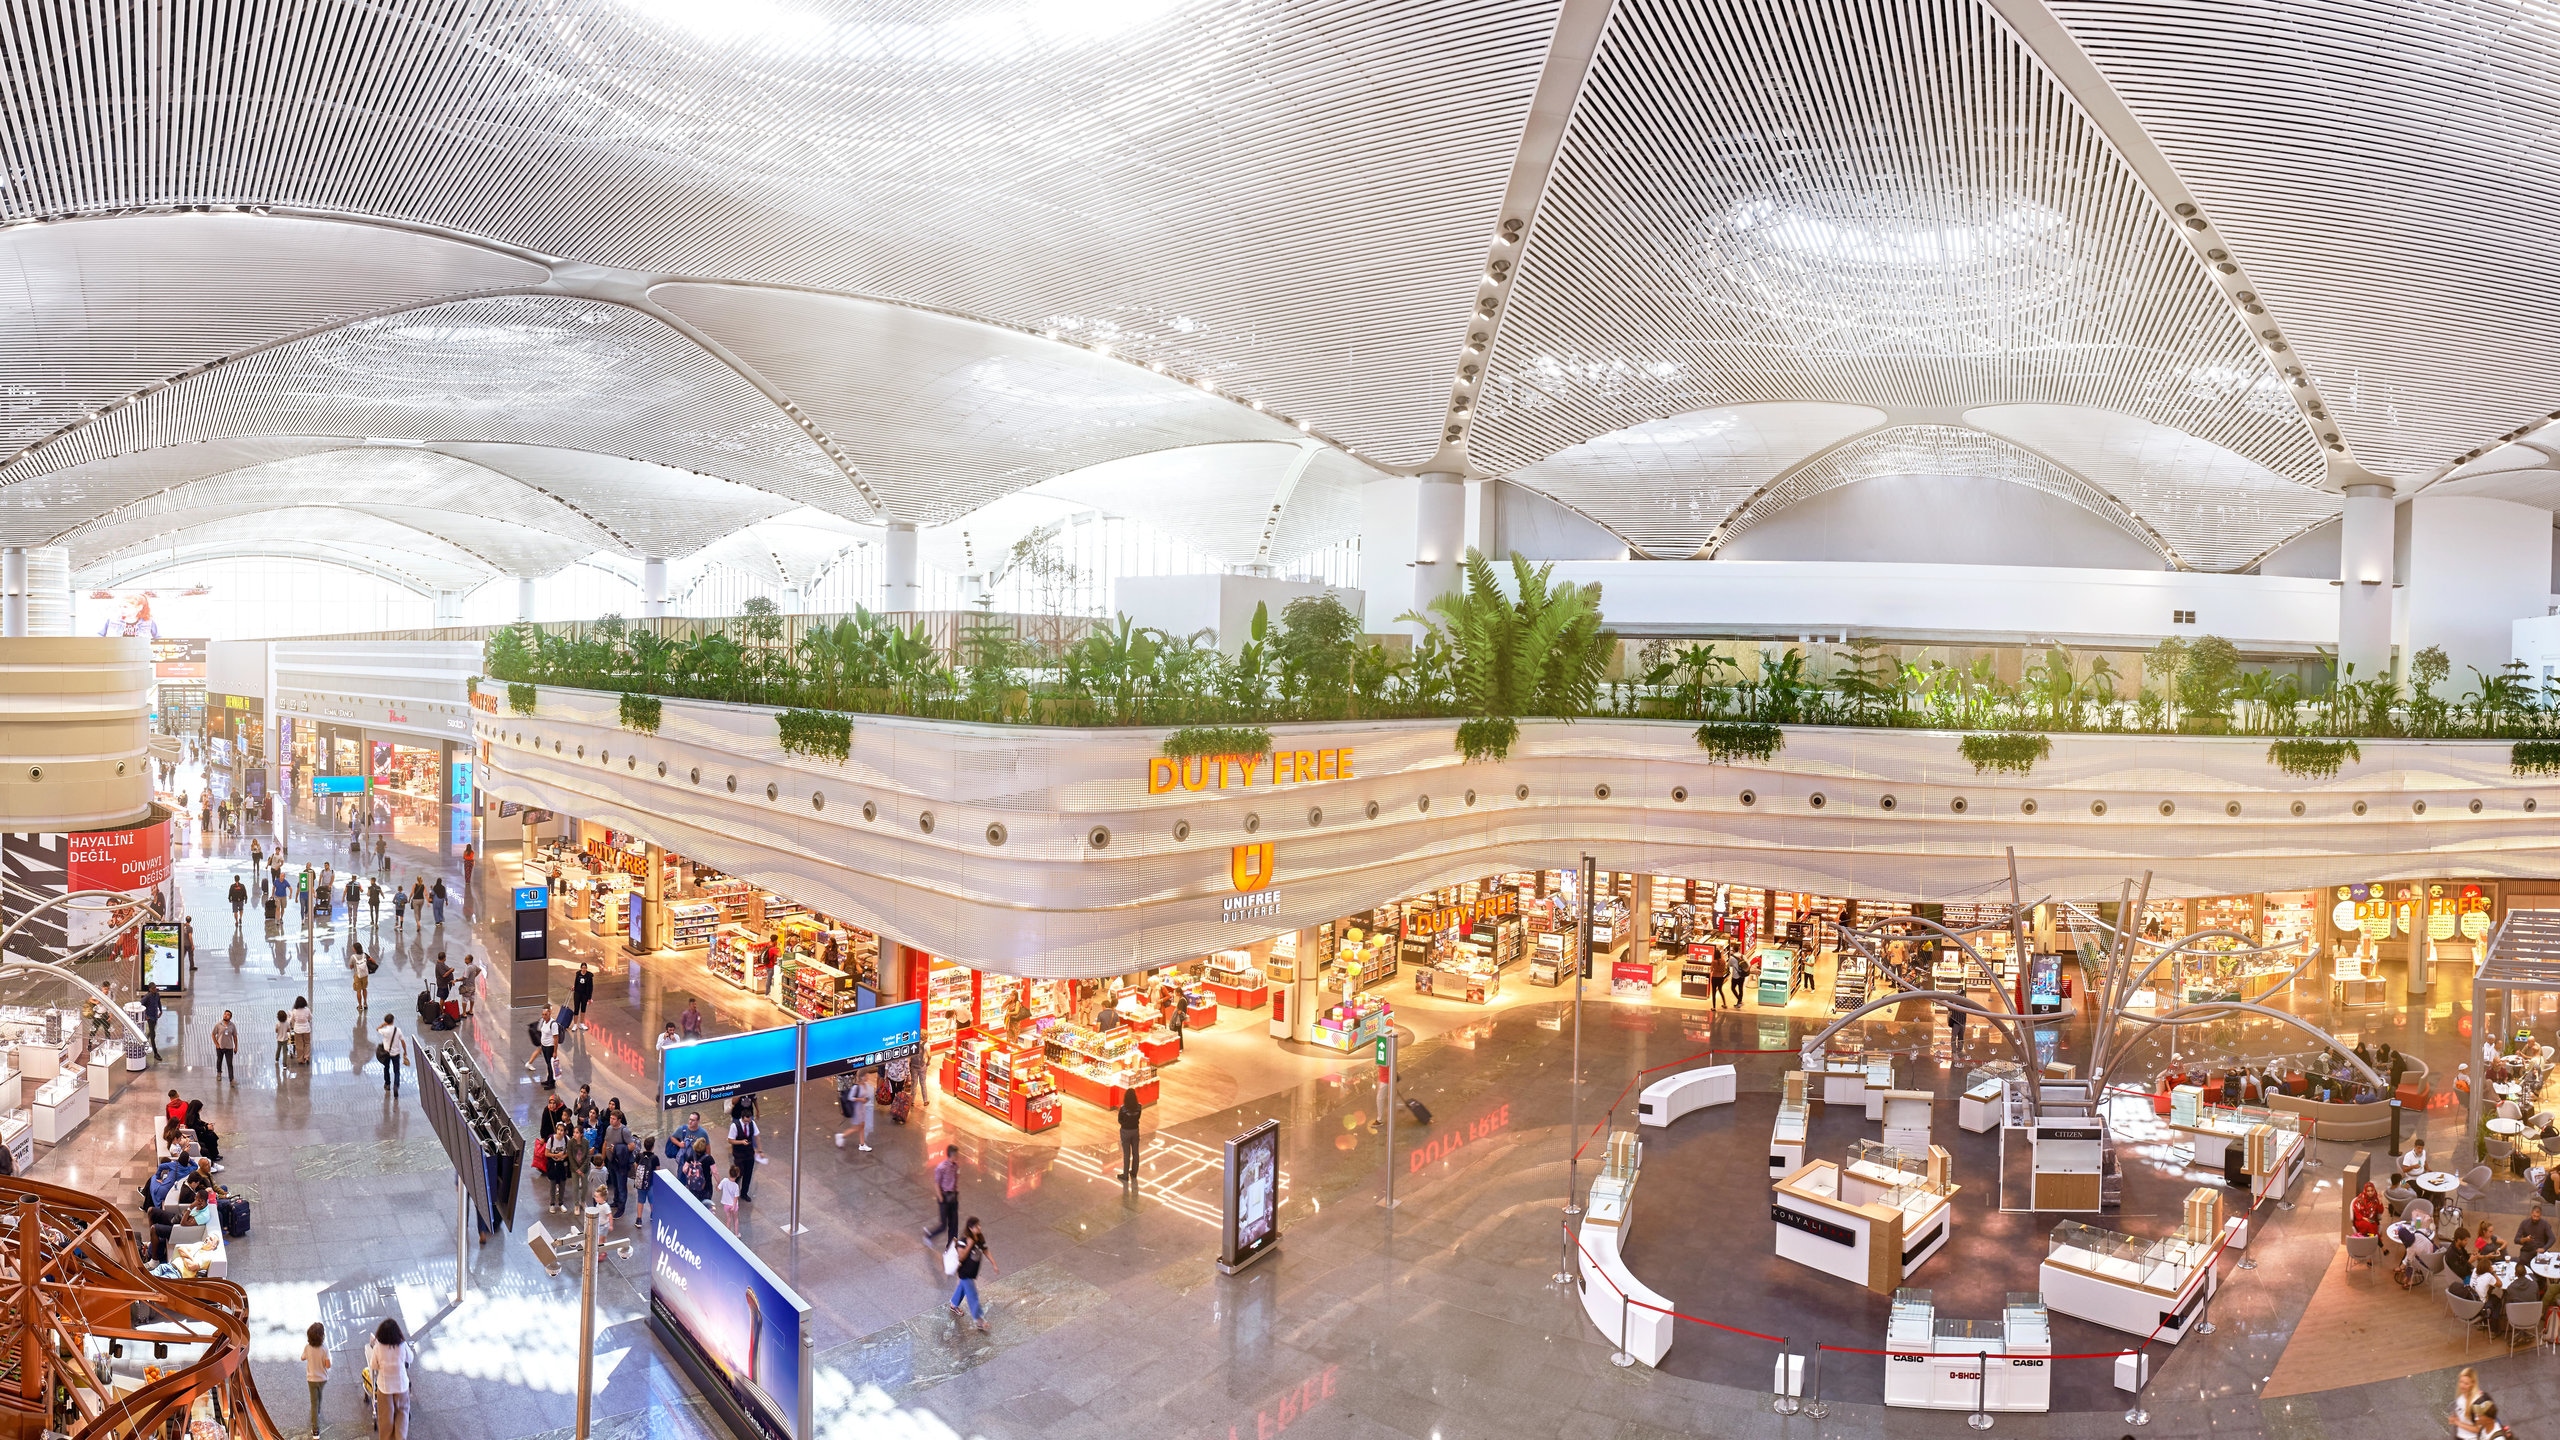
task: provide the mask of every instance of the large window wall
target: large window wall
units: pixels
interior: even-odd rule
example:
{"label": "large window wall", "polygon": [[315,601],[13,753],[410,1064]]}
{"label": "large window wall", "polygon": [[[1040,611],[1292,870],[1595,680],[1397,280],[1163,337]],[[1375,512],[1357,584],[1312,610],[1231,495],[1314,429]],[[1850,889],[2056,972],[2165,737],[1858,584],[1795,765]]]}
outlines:
{"label": "large window wall", "polygon": [[421,627],[432,623],[433,599],[366,572],[299,559],[229,559],[193,562],[139,576],[104,591],[77,590],[74,634],[96,635],[110,625],[117,634],[127,619],[146,606],[159,635],[168,638],[243,639],[363,632]]}

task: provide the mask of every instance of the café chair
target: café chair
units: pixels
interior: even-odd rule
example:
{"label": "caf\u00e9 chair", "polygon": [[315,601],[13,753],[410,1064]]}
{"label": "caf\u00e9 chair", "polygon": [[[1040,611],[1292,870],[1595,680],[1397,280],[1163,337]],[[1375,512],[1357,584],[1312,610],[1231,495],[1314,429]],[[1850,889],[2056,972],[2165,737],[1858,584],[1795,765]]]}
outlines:
{"label": "caf\u00e9 chair", "polygon": [[2508,1343],[2510,1351],[2528,1346],[2539,1345],[2541,1338],[2541,1322],[2545,1306],[2541,1301],[2531,1302],[2509,1302],[2506,1307],[2508,1323]]}
{"label": "caf\u00e9 chair", "polygon": [[2345,1246],[2351,1263],[2370,1268],[2380,1251],[2380,1242],[2375,1236],[2351,1235],[2345,1239]]}
{"label": "caf\u00e9 chair", "polygon": [[2435,1207],[2431,1201],[2422,1197],[2409,1200],[2402,1215],[2413,1224],[2423,1220],[2432,1221],[2435,1214]]}
{"label": "caf\u00e9 chair", "polygon": [[2484,1302],[2476,1298],[2467,1299],[2454,1293],[2449,1284],[2442,1293],[2451,1316],[2464,1330],[2466,1356],[2471,1333],[2483,1325]]}
{"label": "caf\u00e9 chair", "polygon": [[2477,1201],[2485,1196],[2485,1188],[2491,1181],[2491,1171],[2489,1166],[2482,1164],[2462,1175],[2456,1189],[2456,1198],[2465,1203]]}
{"label": "caf\u00e9 chair", "polygon": [[2502,1162],[2511,1159],[2515,1152],[2515,1147],[2504,1139],[2494,1135],[2487,1138],[2484,1146],[2485,1152],[2492,1162]]}

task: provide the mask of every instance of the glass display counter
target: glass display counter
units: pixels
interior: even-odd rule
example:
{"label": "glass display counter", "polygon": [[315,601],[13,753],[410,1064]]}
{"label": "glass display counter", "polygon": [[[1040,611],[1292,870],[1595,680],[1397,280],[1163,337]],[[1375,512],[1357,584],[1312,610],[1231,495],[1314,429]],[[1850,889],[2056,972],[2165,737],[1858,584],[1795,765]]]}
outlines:
{"label": "glass display counter", "polygon": [[2052,1230],[2039,1278],[2044,1301],[2051,1309],[2136,1335],[2157,1334],[2171,1344],[2181,1339],[2215,1282],[2209,1242],[2175,1235],[2146,1239],[2065,1220]]}
{"label": "glass display counter", "polygon": [[1779,1107],[1771,1138],[1769,1160],[1771,1177],[1775,1180],[1803,1166],[1809,1124],[1808,1107],[1804,1102],[1783,1102]]}
{"label": "glass display counter", "polygon": [[2051,1345],[2049,1316],[2036,1294],[2009,1293],[1998,1318],[1983,1320],[1941,1317],[1930,1290],[1897,1289],[1888,1321],[1885,1402],[1892,1407],[1971,1411],[2040,1412],[2050,1409]]}

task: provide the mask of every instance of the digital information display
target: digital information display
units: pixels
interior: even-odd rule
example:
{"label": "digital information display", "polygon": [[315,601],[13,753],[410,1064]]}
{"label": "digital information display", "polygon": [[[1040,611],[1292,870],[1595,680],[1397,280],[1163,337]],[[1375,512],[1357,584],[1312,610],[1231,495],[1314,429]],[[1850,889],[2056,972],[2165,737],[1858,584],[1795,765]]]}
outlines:
{"label": "digital information display", "polygon": [[914,1057],[923,1051],[923,1003],[918,1000],[806,1022],[806,1075],[812,1081],[868,1068],[899,1057]]}
{"label": "digital information display", "polygon": [[810,1308],[681,1185],[654,1185],[649,1224],[651,1326],[739,1433],[767,1440],[806,1440],[810,1433],[810,1365],[803,1339]]}
{"label": "digital information display", "polygon": [[147,923],[142,928],[143,983],[157,987],[163,994],[178,992],[184,988],[184,970],[180,958],[180,926],[175,923]]}
{"label": "digital information display", "polygon": [[549,905],[549,892],[544,886],[519,887],[514,890],[514,928],[515,938],[514,959],[520,962],[546,960]]}
{"label": "digital information display", "polygon": [[699,1041],[661,1051],[663,1072],[661,1109],[668,1110],[796,1084],[799,1066],[799,1026],[792,1025]]}
{"label": "digital information display", "polygon": [[1260,1125],[1225,1142],[1220,1270],[1231,1274],[1276,1248],[1280,1175],[1278,1163],[1278,1120],[1266,1120]]}
{"label": "digital information display", "polygon": [[311,792],[314,796],[359,795],[366,793],[369,783],[368,778],[361,775],[316,775],[311,777]]}

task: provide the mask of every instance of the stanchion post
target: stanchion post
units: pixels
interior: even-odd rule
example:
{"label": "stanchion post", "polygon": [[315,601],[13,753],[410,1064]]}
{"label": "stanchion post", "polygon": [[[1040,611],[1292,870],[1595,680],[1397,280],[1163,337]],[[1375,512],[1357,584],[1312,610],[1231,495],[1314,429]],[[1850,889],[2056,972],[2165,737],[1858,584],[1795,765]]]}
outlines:
{"label": "stanchion post", "polygon": [[1822,1399],[1821,1384],[1821,1356],[1824,1348],[1818,1343],[1812,1354],[1812,1374],[1811,1395],[1805,1412],[1813,1418],[1818,1419],[1827,1418],[1827,1406]]}
{"label": "stanchion post", "polygon": [[452,1298],[458,1306],[465,1296],[470,1255],[469,1239],[472,1229],[473,1205],[467,1186],[457,1170],[456,1180],[458,1203],[456,1235],[456,1273]]}
{"label": "stanchion post", "polygon": [[2142,1394],[2149,1377],[2150,1364],[2147,1349],[2138,1349],[2130,1353],[2136,1357],[2135,1371],[2136,1381],[2132,1406],[2124,1416],[2124,1423],[2135,1426],[2149,1425],[2150,1415],[2141,1405]]}
{"label": "stanchion post", "polygon": [[1794,1416],[1802,1408],[1800,1400],[1793,1392],[1802,1388],[1794,1365],[1790,1339],[1781,1339],[1777,1361],[1774,1412],[1783,1416]]}
{"label": "stanchion post", "polygon": [[1562,1260],[1558,1272],[1551,1276],[1551,1283],[1561,1286],[1574,1284],[1576,1280],[1574,1255],[1575,1241],[1570,1220],[1560,1221],[1562,1236]]}
{"label": "stanchion post", "polygon": [[2305,1116],[2305,1157],[2303,1168],[2307,1170],[2324,1168],[2316,1152],[2316,1118]]}
{"label": "stanchion post", "polygon": [[1994,1421],[1985,1408],[1987,1393],[1987,1355],[1977,1355],[1977,1402],[1973,1412],[1966,1417],[1968,1426],[1976,1430],[1984,1430],[1992,1427]]}
{"label": "stanchion post", "polygon": [[1618,1348],[1610,1357],[1611,1363],[1620,1368],[1630,1367],[1635,1363],[1634,1358],[1626,1349],[1629,1323],[1629,1300],[1626,1294],[1621,1290],[1621,1331]]}

